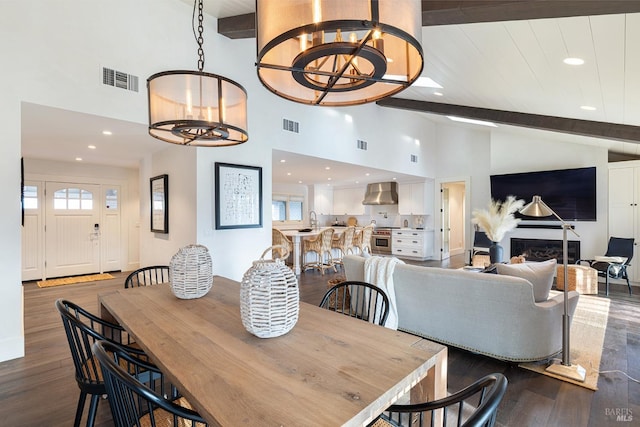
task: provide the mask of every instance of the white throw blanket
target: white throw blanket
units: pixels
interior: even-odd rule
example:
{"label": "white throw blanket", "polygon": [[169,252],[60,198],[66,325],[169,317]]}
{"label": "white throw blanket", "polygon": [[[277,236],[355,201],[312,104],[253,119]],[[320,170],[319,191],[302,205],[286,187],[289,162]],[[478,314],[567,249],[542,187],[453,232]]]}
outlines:
{"label": "white throw blanket", "polygon": [[394,286],[392,275],[397,263],[405,264],[402,260],[394,257],[386,257],[372,256],[365,259],[364,274],[364,281],[372,284],[380,288],[386,293],[389,300],[389,312],[385,327],[396,330],[398,326],[398,318],[397,309]]}

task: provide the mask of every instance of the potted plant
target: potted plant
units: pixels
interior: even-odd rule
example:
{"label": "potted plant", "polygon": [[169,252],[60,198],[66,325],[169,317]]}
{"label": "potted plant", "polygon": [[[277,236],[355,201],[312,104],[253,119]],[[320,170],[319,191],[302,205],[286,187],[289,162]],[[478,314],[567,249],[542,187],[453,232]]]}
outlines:
{"label": "potted plant", "polygon": [[489,249],[490,261],[492,263],[502,262],[503,247],[499,245],[506,233],[514,229],[517,225],[520,219],[515,218],[514,213],[520,210],[524,205],[525,201],[521,199],[517,200],[515,196],[508,196],[505,201],[499,201],[491,200],[488,209],[474,209],[472,212],[472,223],[477,224],[492,242],[492,244]]}

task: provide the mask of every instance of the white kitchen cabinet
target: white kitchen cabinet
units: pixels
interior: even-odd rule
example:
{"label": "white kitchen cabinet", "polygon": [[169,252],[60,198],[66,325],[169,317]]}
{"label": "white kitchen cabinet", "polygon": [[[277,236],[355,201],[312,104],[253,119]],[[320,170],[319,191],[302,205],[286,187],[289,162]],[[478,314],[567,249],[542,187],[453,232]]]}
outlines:
{"label": "white kitchen cabinet", "polygon": [[331,215],[333,208],[333,192],[332,188],[325,185],[314,185],[314,205],[313,209],[317,215]]}
{"label": "white kitchen cabinet", "polygon": [[422,260],[430,259],[433,255],[433,238],[434,234],[432,230],[419,230],[401,229],[392,231],[392,254],[396,256],[401,257]]}
{"label": "white kitchen cabinet", "polygon": [[434,183],[431,179],[424,182],[399,184],[398,189],[398,196],[399,200],[398,205],[398,212],[402,215],[433,215],[433,195]]}
{"label": "white kitchen cabinet", "polygon": [[366,190],[362,187],[356,187],[354,188],[346,188],[334,189],[333,194],[333,210],[332,214],[337,215],[362,215],[366,212],[362,203]]}
{"label": "white kitchen cabinet", "polygon": [[[640,241],[640,162],[634,161],[632,162],[622,162],[609,165],[609,183],[608,230],[609,236],[625,238],[635,237],[635,249]],[[635,282],[640,281],[640,269],[634,267],[632,261],[632,266],[628,267],[628,272],[630,280]],[[634,248],[634,261],[637,255]]]}

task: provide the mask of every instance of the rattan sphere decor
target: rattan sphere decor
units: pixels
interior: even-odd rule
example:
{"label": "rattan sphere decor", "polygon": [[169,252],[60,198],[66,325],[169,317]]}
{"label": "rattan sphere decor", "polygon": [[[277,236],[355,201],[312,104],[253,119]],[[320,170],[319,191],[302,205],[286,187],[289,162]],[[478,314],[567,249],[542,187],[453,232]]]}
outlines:
{"label": "rattan sphere decor", "polygon": [[172,257],[170,264],[170,286],[173,293],[176,297],[183,299],[193,299],[203,297],[211,288],[213,283],[212,266],[212,261],[207,247],[200,245],[188,245],[179,249],[177,253]]}
{"label": "rattan sphere decor", "polygon": [[[269,248],[263,252],[260,260],[254,261],[252,266],[244,275],[241,283],[240,306],[242,323],[247,331],[260,338],[268,338],[277,337],[287,333],[292,329],[298,320],[299,304],[299,291],[297,278],[294,273],[284,262],[288,255],[288,250],[283,246],[277,245]],[[282,258],[264,259],[265,254],[271,250],[274,257],[279,251],[272,251],[273,248],[285,248],[280,253]]]}

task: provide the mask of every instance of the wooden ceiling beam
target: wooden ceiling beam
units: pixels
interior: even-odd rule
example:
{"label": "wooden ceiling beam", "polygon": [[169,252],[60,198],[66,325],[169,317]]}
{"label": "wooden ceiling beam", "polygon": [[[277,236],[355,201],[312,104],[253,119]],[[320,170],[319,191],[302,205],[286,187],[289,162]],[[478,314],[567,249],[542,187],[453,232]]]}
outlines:
{"label": "wooden ceiling beam", "polygon": [[[483,22],[491,22],[578,16],[630,13],[640,12],[640,1],[634,0],[518,0],[466,0],[462,1],[446,0],[423,0],[421,4],[422,10],[422,26],[429,26],[459,24]],[[255,38],[255,12],[247,14],[218,19],[218,33],[232,39]]]}
{"label": "wooden ceiling beam", "polygon": [[454,116],[534,129],[558,132],[576,135],[636,143],[640,143],[640,126],[566,118],[508,111],[430,102],[390,97],[375,102],[380,106],[407,110],[418,112],[449,116]]}

